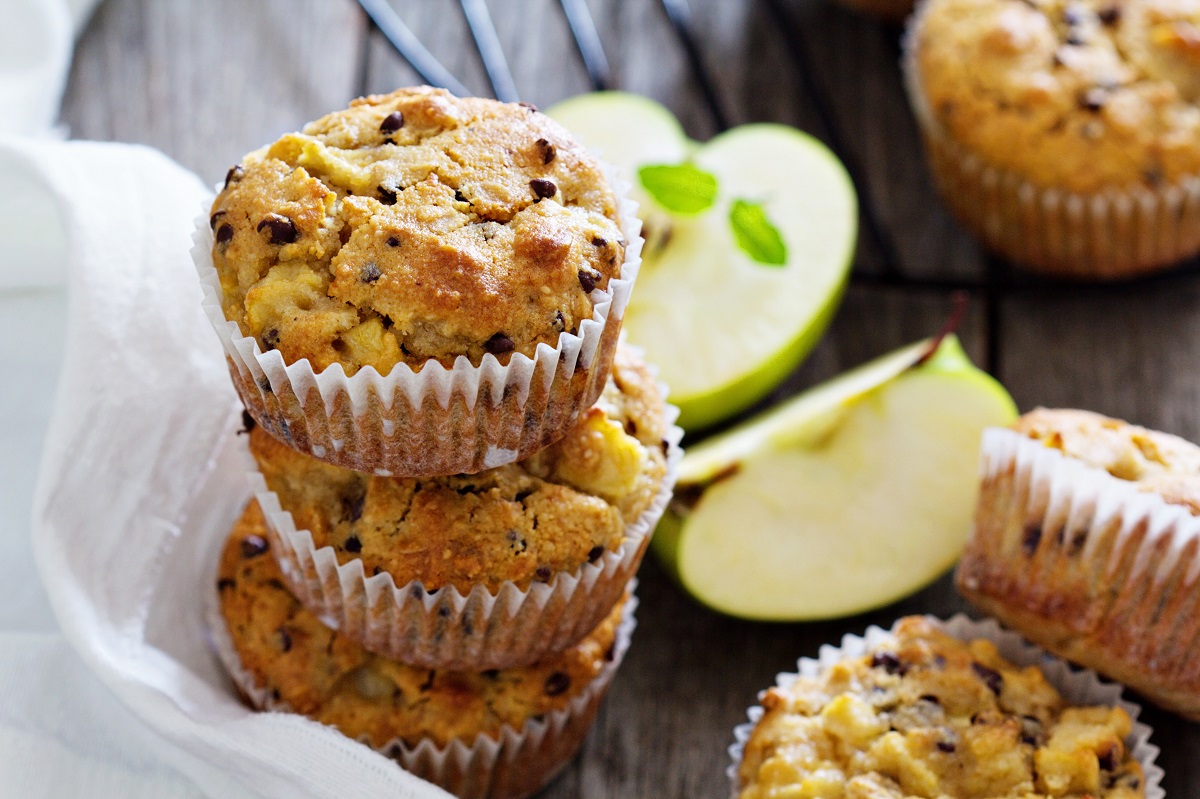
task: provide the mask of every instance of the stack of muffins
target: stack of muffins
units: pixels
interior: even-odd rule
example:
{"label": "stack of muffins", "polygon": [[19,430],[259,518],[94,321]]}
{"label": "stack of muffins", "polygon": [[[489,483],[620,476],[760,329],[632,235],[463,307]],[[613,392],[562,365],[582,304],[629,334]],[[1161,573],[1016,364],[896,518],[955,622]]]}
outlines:
{"label": "stack of muffins", "polygon": [[530,106],[455,97],[423,87],[362,99],[252,154],[230,171],[195,248],[208,312],[226,348],[234,384],[246,406],[255,496],[225,543],[217,578],[220,620],[213,635],[238,689],[259,709],[301,712],[383,752],[411,771],[465,797],[523,797],[543,786],[576,752],[630,640],[634,604],[631,581],[673,485],[680,433],[653,374],[634,352],[618,345],[620,322],[639,265],[638,223],[596,162],[559,126]]}

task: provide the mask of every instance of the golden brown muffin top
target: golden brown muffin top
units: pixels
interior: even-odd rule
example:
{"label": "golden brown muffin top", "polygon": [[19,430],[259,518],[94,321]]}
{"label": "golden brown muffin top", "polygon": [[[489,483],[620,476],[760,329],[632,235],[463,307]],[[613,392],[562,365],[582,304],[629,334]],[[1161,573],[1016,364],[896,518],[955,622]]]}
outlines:
{"label": "golden brown muffin top", "polygon": [[529,106],[476,98],[457,98],[442,90],[422,87],[362,98],[251,154],[231,170],[212,207],[213,260],[221,280],[225,316],[267,351],[276,348],[288,364],[307,358],[316,372],[339,362],[349,375],[368,365],[385,375],[400,361],[418,369],[431,358],[449,367],[460,354],[477,366],[487,352],[506,364],[513,351],[532,357],[539,343],[556,346],[561,332],[573,332],[594,313],[590,294],[621,274],[625,244],[618,227],[617,201],[597,163],[560,125]]}
{"label": "golden brown muffin top", "polygon": [[991,165],[1012,171],[1036,185],[1086,193],[1113,187],[1158,189],[1185,176],[1200,174],[1200,20],[1198,0],[928,0],[914,45],[921,90],[935,122],[955,141]]}
{"label": "golden brown muffin top", "polygon": [[526,460],[473,474],[431,478],[380,477],[340,468],[290,449],[259,428],[251,430],[250,447],[267,483],[300,529],[309,529],[317,547],[332,546],[340,563],[361,558],[367,576],[388,571],[399,587],[417,579],[429,591],[451,584],[465,594],[477,583],[494,592],[506,580],[525,588],[535,581],[549,582],[558,572],[572,571],[621,546],[627,528],[649,507],[662,485],[666,470],[664,401],[648,367],[631,351],[621,346],[601,398],[562,439]]}
{"label": "golden brown muffin top", "polygon": [[911,617],[900,620],[893,635],[864,656],[842,661],[815,678],[801,678],[788,688],[771,688],[761,698],[765,712],[748,741],[739,773],[742,799],[779,799],[810,796],[826,799],[907,799],[914,797],[968,799],[1131,799],[1144,796],[1144,775],[1124,744],[1133,727],[1130,717],[1119,707],[1069,707],[1036,667],[1017,668],[1000,657],[994,644],[982,639],[965,643],[940,632],[924,617]]}
{"label": "golden brown muffin top", "polygon": [[575,646],[533,666],[476,673],[421,669],[379,657],[325,626],[285,588],[279,566],[269,552],[263,516],[256,502],[251,503],[235,526],[223,550],[218,579],[221,611],[240,662],[259,686],[269,691],[274,701],[287,703],[294,711],[335,727],[351,738],[365,738],[379,748],[398,738],[410,747],[426,737],[442,747],[455,738],[470,744],[478,733],[497,739],[503,726],[519,729],[530,719],[563,708],[592,682],[612,659],[624,598],[597,628]]}
{"label": "golden brown muffin top", "polygon": [[1185,506],[1195,515],[1200,514],[1200,447],[1176,436],[1151,430],[1088,411],[1039,408],[1020,417],[1013,425],[1014,430],[1086,463],[1105,470],[1115,477],[1135,483],[1139,490],[1157,493],[1170,503]]}

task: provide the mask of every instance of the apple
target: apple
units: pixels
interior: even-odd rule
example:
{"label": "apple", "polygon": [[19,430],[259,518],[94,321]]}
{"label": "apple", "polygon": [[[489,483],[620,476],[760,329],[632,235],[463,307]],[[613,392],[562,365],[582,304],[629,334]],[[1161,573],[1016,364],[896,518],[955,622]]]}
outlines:
{"label": "apple", "polygon": [[801,362],[822,335],[840,302],[854,254],[858,205],[851,181],[838,159],[816,139],[783,124],[753,124],[737,127],[703,144],[690,141],[669,111],[651,100],[625,92],[602,92],[576,97],[547,111],[633,182],[632,197],[639,202],[647,242],[639,281],[626,312],[624,327],[631,342],[643,348],[670,388],[672,401],[681,408],[680,425],[693,432],[732,416],[765,396]]}
{"label": "apple", "polygon": [[978,446],[984,428],[1008,424],[1016,417],[1015,404],[1002,386],[970,361],[953,335],[936,342],[918,342],[842,375],[689,450],[684,457],[675,499],[653,540],[655,550],[691,596],[725,614],[760,620],[811,620],[841,617],[886,605],[927,585],[956,562],[969,530],[976,497]]}

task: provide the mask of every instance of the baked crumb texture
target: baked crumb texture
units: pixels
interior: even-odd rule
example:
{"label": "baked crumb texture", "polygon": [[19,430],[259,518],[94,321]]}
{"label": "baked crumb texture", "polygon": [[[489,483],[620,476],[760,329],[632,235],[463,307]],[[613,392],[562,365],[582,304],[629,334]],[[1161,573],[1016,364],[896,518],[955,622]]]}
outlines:
{"label": "baked crumb texture", "polygon": [[465,595],[477,584],[494,593],[506,581],[526,590],[533,582],[548,582],[560,572],[572,572],[620,548],[628,530],[650,506],[661,489],[666,470],[664,403],[650,370],[637,357],[622,348],[600,399],[563,438],[526,460],[471,475],[428,478],[379,477],[343,469],[294,451],[257,427],[250,432],[250,448],[268,485],[299,528],[311,532],[315,548],[333,547],[340,563],[361,559],[366,575],[389,573],[399,587],[414,581],[430,592],[450,585]]}
{"label": "baked crumb texture", "polygon": [[532,357],[539,343],[554,347],[563,331],[574,333],[593,314],[592,293],[620,274],[625,245],[617,224],[617,202],[595,160],[556,123],[530,107],[476,98],[456,98],[441,89],[417,88],[363,98],[250,155],[231,170],[212,207],[213,261],[221,278],[225,316],[267,351],[278,350],[287,364],[307,359],[317,373],[338,362],[348,376],[369,365],[384,376],[401,361],[416,370],[432,359],[449,368],[460,355],[478,365],[487,353],[506,363],[514,351]]}
{"label": "baked crumb texture", "polygon": [[918,9],[911,27],[905,61],[909,92],[922,132],[931,169],[943,197],[960,221],[991,249],[1028,268],[1061,277],[1088,280],[1120,279],[1167,267],[1200,251],[1200,3],[1195,0],[929,0]]}
{"label": "baked crumb texture", "polygon": [[1129,685],[1161,706],[1192,718],[1200,718],[1200,618],[1194,603],[1200,588],[1200,489],[1200,448],[1176,437],[1084,411],[1039,409],[1020,418],[1010,430],[987,431],[984,438],[981,488],[973,526],[956,577],[959,590],[970,602],[1050,651]]}
{"label": "baked crumb texture", "polygon": [[579,640],[595,627],[627,590],[673,488],[681,430],[668,424],[663,398],[650,370],[632,350],[620,349],[601,398],[560,441],[524,461],[471,475],[413,478],[371,476],[334,467],[292,451],[255,427],[250,442],[266,483],[257,496],[267,515],[268,531],[291,591],[313,612],[373,652],[411,664],[434,668],[503,668],[530,664]]}
{"label": "baked crumb texture", "polygon": [[760,697],[765,712],[748,740],[739,773],[741,799],[1042,799],[1131,799],[1144,796],[1144,773],[1125,747],[1133,723],[1122,708],[1069,706],[1036,667],[1018,668],[1003,660],[992,643],[982,639],[965,643],[941,633],[924,617],[901,619],[890,639],[865,656],[840,662],[816,678],[801,678],[787,688],[771,688]]}
{"label": "baked crumb texture", "polygon": [[261,708],[296,712],[328,725],[397,759],[404,767],[461,795],[497,799],[527,796],[547,781],[578,749],[628,642],[627,632],[620,633],[626,600],[618,604],[596,629],[575,646],[528,668],[477,672],[456,672],[415,668],[375,656],[329,628],[300,605],[283,584],[280,570],[271,553],[260,509],[252,502],[230,535],[222,554],[217,581],[221,611],[232,645],[232,674],[248,698]]}

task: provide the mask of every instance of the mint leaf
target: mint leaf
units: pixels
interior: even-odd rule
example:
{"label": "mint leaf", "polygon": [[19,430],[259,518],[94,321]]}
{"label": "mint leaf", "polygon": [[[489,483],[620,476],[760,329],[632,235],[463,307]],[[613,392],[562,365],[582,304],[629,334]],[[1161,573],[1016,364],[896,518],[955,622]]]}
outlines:
{"label": "mint leaf", "polygon": [[768,218],[761,204],[739,199],[732,204],[729,220],[735,239],[739,247],[756,262],[773,266],[784,266],[788,260],[786,246],[778,230]]}
{"label": "mint leaf", "polygon": [[649,165],[639,168],[638,175],[641,184],[659,205],[671,212],[688,215],[698,213],[711,207],[716,198],[718,186],[716,177],[689,163],[683,163],[676,165]]}

